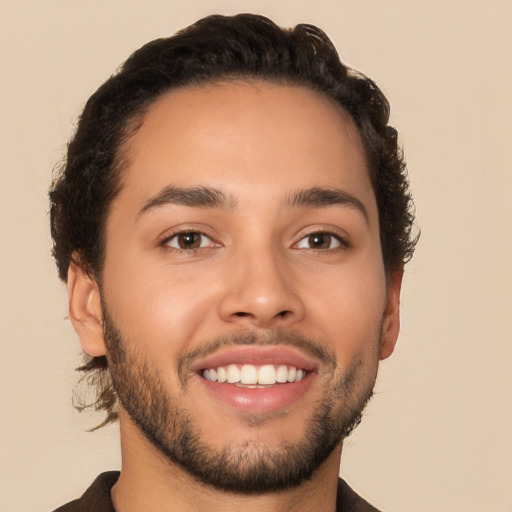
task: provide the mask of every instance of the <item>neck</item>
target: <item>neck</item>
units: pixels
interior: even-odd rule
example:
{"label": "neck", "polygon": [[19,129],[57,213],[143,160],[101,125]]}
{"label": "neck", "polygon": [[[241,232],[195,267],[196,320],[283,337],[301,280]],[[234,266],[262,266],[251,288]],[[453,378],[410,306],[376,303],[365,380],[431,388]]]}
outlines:
{"label": "neck", "polygon": [[201,510],[221,510],[227,512],[238,510],[275,512],[293,510],[297,512],[315,510],[334,511],[341,450],[341,444],[314,473],[312,478],[299,486],[286,490],[257,495],[238,494],[215,489],[200,482],[166,457],[143,436],[125,412],[121,409],[120,416],[122,455],[122,468],[120,477],[112,492],[112,498],[117,512],[132,512],[143,510],[150,512],[185,512]]}

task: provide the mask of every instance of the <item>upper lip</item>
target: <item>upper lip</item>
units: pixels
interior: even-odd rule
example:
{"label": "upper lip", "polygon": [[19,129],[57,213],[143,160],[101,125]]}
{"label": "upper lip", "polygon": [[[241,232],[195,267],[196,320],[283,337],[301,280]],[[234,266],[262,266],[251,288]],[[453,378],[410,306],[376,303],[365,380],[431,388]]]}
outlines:
{"label": "upper lip", "polygon": [[318,362],[301,354],[298,350],[292,347],[276,345],[277,346],[238,346],[221,349],[217,352],[209,356],[196,360],[191,366],[191,371],[196,373],[209,368],[215,368],[232,364],[250,364],[258,366],[268,364],[293,366],[310,372],[316,370],[318,366]]}

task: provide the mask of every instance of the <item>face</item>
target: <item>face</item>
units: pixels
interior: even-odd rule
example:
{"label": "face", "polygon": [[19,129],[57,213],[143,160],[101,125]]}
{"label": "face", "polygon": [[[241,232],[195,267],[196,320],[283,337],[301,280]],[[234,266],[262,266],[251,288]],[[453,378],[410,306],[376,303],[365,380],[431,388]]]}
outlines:
{"label": "face", "polygon": [[328,99],[304,88],[265,84],[229,83],[174,91],[161,98],[147,111],[141,126],[125,145],[122,187],[109,212],[106,227],[106,253],[101,292],[104,336],[81,336],[85,351],[93,355],[106,353],[121,403],[121,420],[138,426],[125,435],[144,436],[163,454],[201,480],[218,487],[243,492],[263,492],[301,483],[328,459],[357,420],[374,386],[379,359],[391,354],[398,331],[398,299],[400,275],[385,276],[380,247],[378,214],[361,143],[349,115]]}

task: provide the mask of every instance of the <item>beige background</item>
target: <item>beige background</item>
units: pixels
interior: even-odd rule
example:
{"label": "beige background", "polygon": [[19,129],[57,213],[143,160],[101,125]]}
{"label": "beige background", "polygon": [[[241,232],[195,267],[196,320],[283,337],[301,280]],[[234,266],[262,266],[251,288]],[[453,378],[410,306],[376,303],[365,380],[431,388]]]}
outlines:
{"label": "beige background", "polygon": [[34,1],[0,0],[1,131],[0,196],[1,220],[0,333],[1,445],[0,512],[49,510],[80,494],[98,472],[120,466],[116,426],[91,434],[86,431],[98,418],[75,413],[70,402],[80,350],[66,316],[66,289],[58,282],[49,251],[46,191],[53,167],[62,157],[74,121],[87,97],[134,49],[150,39],[165,36],[207,14],[252,11],[268,15],[284,26],[306,21],[317,24],[330,33],[345,61],[375,78],[392,100],[393,120],[402,133],[423,236],[415,258],[407,269],[403,296],[402,331],[396,354],[383,364],[375,398],[360,429],[346,442],[341,473],[374,504],[390,512],[512,511],[512,449],[511,230],[512,40],[512,0],[439,0],[429,1],[391,0],[284,1],[256,0]]}

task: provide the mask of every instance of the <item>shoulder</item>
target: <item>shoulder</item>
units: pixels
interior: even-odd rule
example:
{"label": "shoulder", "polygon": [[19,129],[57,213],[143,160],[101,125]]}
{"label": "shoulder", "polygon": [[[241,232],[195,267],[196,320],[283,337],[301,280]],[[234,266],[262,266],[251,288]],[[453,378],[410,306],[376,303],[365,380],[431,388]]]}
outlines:
{"label": "shoulder", "polygon": [[[100,474],[80,498],[58,508],[53,512],[115,512],[110,496],[110,492],[112,488],[117,481],[120,473],[116,471]],[[338,484],[336,508],[337,512],[380,512],[376,508],[371,505],[361,497],[343,480],[339,479]]]}
{"label": "shoulder", "polygon": [[111,489],[117,481],[120,473],[117,470],[100,474],[80,498],[58,508],[53,512],[115,512],[111,499],[110,494]]}
{"label": "shoulder", "polygon": [[338,485],[336,507],[336,512],[381,512],[370,504],[360,496],[342,479],[338,479]]}

